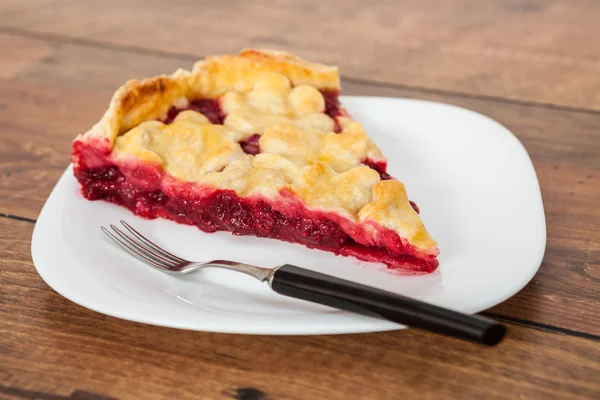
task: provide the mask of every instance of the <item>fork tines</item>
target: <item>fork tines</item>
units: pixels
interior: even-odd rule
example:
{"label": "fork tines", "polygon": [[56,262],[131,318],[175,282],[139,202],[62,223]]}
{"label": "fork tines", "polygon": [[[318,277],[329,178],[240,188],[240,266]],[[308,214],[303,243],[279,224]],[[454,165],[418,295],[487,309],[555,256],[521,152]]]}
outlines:
{"label": "fork tines", "polygon": [[110,224],[111,231],[102,225],[101,230],[114,242],[127,252],[142,261],[151,266],[159,269],[163,271],[170,271],[174,268],[188,263],[188,261],[174,255],[158,246],[145,237],[126,222],[121,219],[121,223],[131,235],[129,235],[114,225]]}

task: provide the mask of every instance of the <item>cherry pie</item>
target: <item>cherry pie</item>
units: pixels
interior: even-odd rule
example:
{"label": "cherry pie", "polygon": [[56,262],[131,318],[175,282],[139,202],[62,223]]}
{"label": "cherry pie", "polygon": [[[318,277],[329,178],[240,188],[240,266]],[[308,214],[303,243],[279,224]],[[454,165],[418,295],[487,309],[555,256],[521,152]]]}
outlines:
{"label": "cherry pie", "polygon": [[367,261],[380,262],[392,267],[431,272],[437,267],[438,248],[420,220],[418,207],[408,199],[404,185],[386,173],[387,160],[359,123],[352,120],[339,103],[340,82],[337,68],[308,62],[285,52],[245,50],[237,55],[214,56],[196,63],[192,71],[179,70],[170,76],[165,75],[141,81],[132,80],[117,90],[105,115],[87,132],[74,139],[72,160],[76,177],[82,186],[82,194],[89,200],[104,200],[121,205],[146,218],[165,218],[184,224],[194,225],[206,232],[225,230],[237,235],[253,235],[283,240]]}

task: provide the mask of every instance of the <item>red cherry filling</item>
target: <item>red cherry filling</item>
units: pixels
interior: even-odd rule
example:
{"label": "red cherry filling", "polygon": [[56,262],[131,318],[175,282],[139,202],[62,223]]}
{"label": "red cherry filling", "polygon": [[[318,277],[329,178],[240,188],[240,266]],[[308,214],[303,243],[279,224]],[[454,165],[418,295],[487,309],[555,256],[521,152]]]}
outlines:
{"label": "red cherry filling", "polygon": [[367,159],[362,163],[365,165],[378,172],[380,176],[381,180],[387,180],[392,179],[391,174],[390,176],[387,172],[387,162],[385,161],[375,161],[368,159]]}
{"label": "red cherry filling", "polygon": [[334,120],[335,124],[335,133],[341,133],[342,129],[338,121],[337,117],[347,116],[347,112],[341,106],[339,99],[339,92],[334,90],[321,90],[321,94],[323,95],[325,102],[325,112],[328,116]]}
{"label": "red cherry filling", "polygon": [[239,143],[242,149],[246,154],[255,155],[259,154],[261,152],[259,142],[260,136],[259,134],[255,134],[240,142]]}
{"label": "red cherry filling", "polygon": [[206,99],[198,99],[190,102],[189,106],[186,108],[177,108],[174,106],[169,109],[167,117],[164,122],[168,124],[172,122],[179,113],[186,110],[192,110],[204,114],[212,124],[223,124],[225,116],[222,111],[218,100]]}

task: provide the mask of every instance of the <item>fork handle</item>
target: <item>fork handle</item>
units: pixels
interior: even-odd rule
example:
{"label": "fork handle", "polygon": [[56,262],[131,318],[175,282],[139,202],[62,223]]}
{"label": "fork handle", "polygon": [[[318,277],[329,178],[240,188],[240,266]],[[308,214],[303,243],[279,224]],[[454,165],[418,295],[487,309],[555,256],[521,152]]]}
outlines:
{"label": "fork handle", "polygon": [[477,315],[470,315],[447,309],[407,297],[360,284],[287,264],[275,269],[269,282],[272,289],[279,294],[304,300],[373,317],[384,319],[409,326],[480,343],[487,345],[494,345],[500,342],[505,334],[505,327],[496,321]]}

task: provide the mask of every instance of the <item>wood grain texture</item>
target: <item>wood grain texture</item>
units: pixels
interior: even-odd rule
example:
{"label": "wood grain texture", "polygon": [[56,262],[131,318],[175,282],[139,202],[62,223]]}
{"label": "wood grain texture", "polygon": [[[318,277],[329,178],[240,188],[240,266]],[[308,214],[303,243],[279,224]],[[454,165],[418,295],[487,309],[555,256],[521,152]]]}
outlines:
{"label": "wood grain texture", "polygon": [[[439,101],[465,107],[492,117],[505,125],[518,136],[531,154],[541,185],[547,221],[548,241],[546,256],[540,271],[529,285],[513,298],[494,308],[490,312],[596,335],[600,334],[600,293],[596,290],[600,274],[600,233],[596,228],[600,223],[600,211],[598,207],[600,170],[600,114],[567,111],[410,91],[344,81],[343,93],[408,97]],[[84,46],[47,43],[46,58],[33,60],[9,79],[0,80],[0,104],[7,105],[0,112],[0,124],[5,146],[0,149],[0,174],[3,178],[0,187],[0,212],[35,219],[54,184],[69,162],[70,142],[77,134],[86,130],[102,115],[115,88],[127,79],[154,75],[166,71],[171,71],[187,62],[158,56],[134,54],[106,49],[93,51]],[[42,46],[41,41],[30,40],[29,47]]]}
{"label": "wood grain texture", "polygon": [[479,0],[392,0],[372,1],[367,5],[361,0],[337,1],[310,0],[301,2],[264,0],[257,1],[227,0],[211,2],[144,0],[126,1],[4,0],[0,17],[0,27],[36,33],[47,33],[77,40],[84,39],[101,45],[136,46],[155,51],[189,54],[198,56],[236,51],[244,47],[283,48],[305,57],[343,66],[345,75],[419,87],[600,110],[600,60],[597,55],[600,44],[600,2],[593,0],[496,0],[483,2]]}
{"label": "wood grain texture", "polygon": [[[286,399],[486,398],[593,399],[600,397],[600,315],[600,230],[600,61],[596,52],[600,45],[600,3],[594,1],[526,0],[457,0],[348,2],[224,1],[208,3],[143,1],[4,0],[0,6],[0,190],[0,399],[80,400],[189,398],[261,400]],[[146,77],[190,66],[197,56],[234,51],[247,46],[283,48],[311,59],[342,66],[344,94],[395,96],[438,101],[465,107],[492,117],[515,133],[530,153],[540,181],[547,219],[548,248],[540,271],[523,291],[488,312],[509,322],[509,336],[501,346],[489,349],[413,330],[373,334],[302,337],[273,337],[212,334],[153,327],[103,316],[73,304],[49,289],[33,269],[29,249],[33,223],[1,217],[9,214],[33,221],[68,162],[72,137],[93,125],[104,111],[115,88],[127,79]]]}
{"label": "wood grain texture", "polygon": [[600,383],[594,380],[600,372],[600,348],[597,342],[510,325],[507,340],[497,347],[489,348],[414,330],[371,334],[294,337],[278,337],[214,334],[155,327],[120,320],[90,311],[74,304],[49,289],[36,273],[30,259],[29,242],[33,224],[0,218],[0,257],[4,260],[0,272],[0,286],[3,290],[0,314],[0,391],[16,387],[23,391],[50,394],[67,398],[76,390],[121,399],[199,398],[206,399],[234,399],[237,390],[250,388],[270,399],[346,399],[350,397],[358,399],[416,398],[485,398],[496,399],[537,398],[586,399],[600,394]]}

